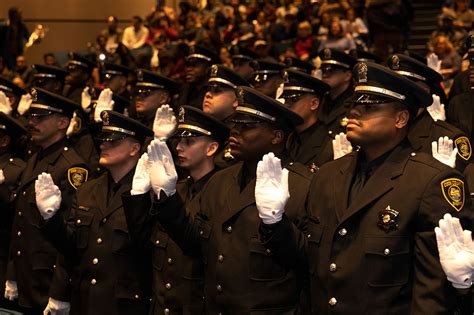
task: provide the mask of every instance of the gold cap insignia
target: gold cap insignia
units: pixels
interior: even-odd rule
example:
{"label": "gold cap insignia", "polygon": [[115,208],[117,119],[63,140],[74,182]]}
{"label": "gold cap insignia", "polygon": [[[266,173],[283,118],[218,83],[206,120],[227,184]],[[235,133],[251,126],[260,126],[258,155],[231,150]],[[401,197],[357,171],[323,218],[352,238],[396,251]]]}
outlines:
{"label": "gold cap insignia", "polygon": [[289,83],[289,75],[287,71],[283,71],[283,76],[282,74],[283,78],[283,83],[285,84]]}
{"label": "gold cap insignia", "polygon": [[32,88],[30,92],[32,100],[32,102],[37,102],[38,95],[37,94],[37,90],[34,88]]}
{"label": "gold cap insignia", "polygon": [[470,143],[469,138],[468,138],[464,136],[457,138],[455,141],[456,148],[458,149],[458,155],[463,159],[467,161],[469,160],[472,154],[472,147]]}
{"label": "gold cap insignia", "polygon": [[109,115],[107,111],[102,111],[101,116],[103,123],[103,125],[108,126],[110,123],[109,119]]}
{"label": "gold cap insignia", "polygon": [[367,83],[367,76],[368,68],[366,63],[359,63],[357,71],[358,73],[358,83]]}
{"label": "gold cap insignia", "polygon": [[236,97],[239,104],[243,104],[245,103],[244,101],[244,97],[245,93],[243,89],[241,88],[237,88],[236,91]]}
{"label": "gold cap insignia", "polygon": [[138,70],[137,73],[137,80],[139,81],[143,81],[143,75],[144,77],[143,72],[142,70]]}
{"label": "gold cap insignia", "polygon": [[462,180],[455,178],[450,178],[442,181],[441,184],[442,192],[445,199],[457,212],[461,211],[464,205],[465,198],[464,183]]}
{"label": "gold cap insignia", "polygon": [[323,50],[323,60],[324,58],[326,60],[331,59],[331,50],[328,48],[327,48]]}
{"label": "gold cap insignia", "polygon": [[78,188],[88,180],[88,170],[84,168],[80,167],[75,167],[68,169],[68,180],[72,187],[77,190]]}
{"label": "gold cap insignia", "polygon": [[185,119],[185,111],[184,107],[180,107],[178,115],[178,121],[181,123],[183,123]]}
{"label": "gold cap insignia", "polygon": [[400,66],[400,61],[397,55],[393,55],[391,58],[392,68],[392,70],[399,70]]}
{"label": "gold cap insignia", "polygon": [[218,66],[216,65],[212,65],[210,71],[210,76],[212,77],[216,77],[218,72]]}
{"label": "gold cap insignia", "polygon": [[377,226],[383,230],[387,233],[391,230],[394,230],[398,228],[399,212],[393,209],[392,210],[389,204],[385,209],[379,212]]}
{"label": "gold cap insignia", "polygon": [[343,117],[340,121],[340,126],[342,127],[346,127],[348,123],[349,119],[347,117]]}

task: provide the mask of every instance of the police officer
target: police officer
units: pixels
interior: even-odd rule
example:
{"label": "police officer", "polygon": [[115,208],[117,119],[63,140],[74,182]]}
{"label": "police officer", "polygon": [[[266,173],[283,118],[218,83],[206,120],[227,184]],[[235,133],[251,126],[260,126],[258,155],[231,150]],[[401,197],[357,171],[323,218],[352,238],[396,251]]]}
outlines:
{"label": "police officer", "polygon": [[465,43],[470,65],[467,69],[458,74],[454,79],[451,87],[449,93],[449,98],[450,102],[457,95],[463,94],[465,92],[472,90],[473,70],[474,72],[473,63],[474,65],[473,57],[474,51],[473,53],[474,45],[474,33],[471,32],[466,38],[466,42]]}
{"label": "police officer", "polygon": [[254,70],[253,74],[253,78],[250,82],[254,88],[265,95],[270,97],[275,98],[277,93],[278,88],[281,84],[283,82],[281,73],[285,66],[284,64],[274,62],[261,59],[258,59],[251,63]]}
{"label": "police officer", "polygon": [[[425,108],[420,108],[416,114],[410,127],[410,131],[408,135],[408,139],[415,150],[430,153],[432,152],[432,142],[446,136],[453,140],[454,146],[458,149],[458,153],[456,157],[456,168],[462,172],[471,159],[472,151],[470,140],[461,130],[442,120],[434,120]],[[442,77],[439,73],[418,61],[408,56],[401,54],[396,54],[389,57],[387,64],[392,70],[404,76],[423,88],[430,94],[439,95],[445,94],[441,87]]]}
{"label": "police officer", "polygon": [[118,95],[127,99],[130,99],[131,96],[129,90],[127,89],[128,77],[131,71],[131,69],[122,65],[115,64],[111,63],[103,63],[102,71],[103,77],[103,83],[105,88],[109,88],[114,94]]}
{"label": "police officer", "polygon": [[[0,202],[2,205],[2,210],[0,216],[0,283],[5,283],[5,275],[7,267],[8,257],[8,251],[10,243],[11,225],[12,227],[14,208],[13,195],[16,190],[21,174],[25,166],[25,162],[18,157],[18,153],[17,143],[20,138],[26,136],[26,130],[21,123],[3,113],[0,113]],[[10,307],[9,303],[2,296],[0,299],[0,307]]]}
{"label": "police officer", "polygon": [[147,314],[150,293],[149,288],[150,269],[147,256],[143,250],[133,244],[130,238],[121,200],[122,193],[131,189],[133,174],[146,138],[153,135],[152,130],[129,118],[113,111],[103,111],[101,115],[103,124],[99,138],[101,142],[100,164],[108,170],[104,175],[85,184],[77,192],[67,222],[60,214],[55,214],[59,206],[46,211],[41,200],[61,197],[48,195],[49,187],[54,186],[48,174],[43,173],[36,186],[46,193],[37,195],[38,211],[47,222],[43,231],[65,257],[71,268],[72,293],[71,304],[71,314]]}
{"label": "police officer", "polygon": [[306,73],[310,75],[316,70],[316,66],[306,61],[300,60],[302,59],[291,57],[289,57],[285,59],[286,70],[293,70],[302,72]]}
{"label": "police officer", "polygon": [[173,97],[180,89],[180,85],[176,82],[162,75],[144,69],[140,69],[136,71],[137,77],[137,81],[134,94],[134,105],[137,115],[137,119],[149,128],[153,127],[156,111],[161,105],[168,104],[172,105]]}
{"label": "police officer", "polygon": [[[289,267],[299,268],[306,265],[311,277],[312,312],[316,314],[329,314],[335,312],[343,314],[404,314],[453,313],[456,306],[456,293],[444,277],[437,255],[434,228],[446,210],[459,217],[469,228],[473,222],[470,200],[465,195],[468,190],[461,174],[439,162],[426,153],[414,153],[406,139],[411,118],[418,110],[431,104],[432,99],[428,93],[411,81],[384,67],[371,63],[360,63],[353,69],[357,84],[351,106],[347,128],[347,136],[350,141],[359,146],[359,150],[327,164],[318,170],[313,179],[310,190],[314,194],[308,205],[308,215],[303,234],[294,229],[285,217],[276,224],[262,224],[264,245],[277,250],[280,258]],[[273,213],[266,211],[257,203],[261,217],[277,217],[284,209],[273,208]],[[274,194],[286,195],[284,189]]]}
{"label": "police officer", "polygon": [[376,55],[364,50],[360,49],[352,49],[349,51],[349,55],[353,56],[357,61],[358,62],[372,62],[380,64],[382,61],[382,59]]}
{"label": "police officer", "polygon": [[86,163],[74,149],[69,146],[66,136],[66,130],[73,112],[80,107],[68,99],[39,88],[31,89],[32,103],[27,113],[28,129],[32,141],[41,148],[27,161],[25,169],[21,176],[16,193],[15,209],[12,233],[12,240],[6,278],[6,297],[11,300],[18,298],[19,305],[27,309],[27,313],[36,314],[42,312],[47,302],[51,280],[57,256],[57,252],[54,248],[44,237],[39,227],[40,217],[36,208],[34,183],[39,174],[43,172],[49,172],[61,191],[65,209],[71,205],[73,193],[88,179],[89,172]]}
{"label": "police officer", "polygon": [[81,105],[81,96],[84,89],[87,85],[88,81],[91,77],[93,69],[96,67],[95,63],[84,57],[71,51],[68,55],[69,59],[67,66],[67,70],[70,74],[66,76],[66,85],[63,92],[64,96]]}
{"label": "police officer", "polygon": [[290,153],[294,159],[310,168],[313,172],[325,163],[333,159],[332,146],[333,135],[329,133],[326,126],[318,120],[318,116],[317,111],[322,102],[324,97],[330,89],[329,85],[320,80],[302,72],[287,69],[283,71],[284,85],[281,97],[285,100],[285,106],[303,118],[304,122],[296,127],[296,131],[290,138],[289,147]]}
{"label": "police officer", "polygon": [[246,80],[251,80],[253,73],[253,69],[251,66],[251,62],[259,58],[259,56],[252,50],[243,46],[233,45],[230,50],[232,60],[232,64],[234,71],[240,75]]}
{"label": "police officer", "polygon": [[0,92],[5,93],[7,103],[3,104],[3,103],[0,99],[0,105],[3,109],[1,111],[15,118],[19,118],[20,115],[17,110],[22,95],[26,93],[26,91],[15,84],[13,82],[2,76],[0,76]]}
{"label": "police officer", "polygon": [[38,64],[34,64],[32,67],[34,71],[33,79],[32,83],[32,87],[37,87],[45,89],[56,94],[61,94],[64,88],[65,79],[68,74],[66,70],[58,67]]}
{"label": "police officer", "polygon": [[185,73],[186,71],[185,83],[180,91],[177,104],[187,104],[201,109],[202,104],[206,90],[205,89],[211,65],[216,64],[220,64],[220,59],[215,52],[199,45],[190,46],[190,50],[185,60]]}
{"label": "police officer", "polygon": [[[148,211],[137,211],[137,209],[150,209],[151,201],[149,194],[144,193],[145,189],[138,189],[138,182],[134,181],[134,189],[131,193],[133,197],[124,194],[123,201],[128,225],[132,233],[136,233],[136,237],[152,247],[153,255],[152,261],[153,267],[153,289],[155,293],[152,303],[151,314],[204,314],[204,268],[201,259],[185,255],[162,226],[154,222],[148,227],[144,224]],[[187,206],[188,214],[194,217],[196,208],[191,205],[199,199],[198,195],[208,181],[218,170],[214,164],[214,157],[221,149],[228,136],[229,129],[220,121],[196,108],[189,106],[182,106],[179,111],[179,122],[176,132],[171,139],[171,143],[176,150],[178,157],[177,162],[180,167],[187,170],[191,176],[178,182],[176,188],[179,195]],[[148,169],[137,167],[135,178],[143,171],[142,177],[148,177]],[[146,234],[151,230],[151,235]]]}
{"label": "police officer", "polygon": [[320,114],[320,118],[326,125],[328,129],[333,134],[338,134],[345,131],[347,120],[346,114],[347,109],[344,105],[345,101],[353,94],[353,88],[352,69],[356,63],[355,58],[343,52],[337,50],[326,48],[321,51],[319,55],[321,59],[322,81],[331,86],[329,94],[321,108]]}

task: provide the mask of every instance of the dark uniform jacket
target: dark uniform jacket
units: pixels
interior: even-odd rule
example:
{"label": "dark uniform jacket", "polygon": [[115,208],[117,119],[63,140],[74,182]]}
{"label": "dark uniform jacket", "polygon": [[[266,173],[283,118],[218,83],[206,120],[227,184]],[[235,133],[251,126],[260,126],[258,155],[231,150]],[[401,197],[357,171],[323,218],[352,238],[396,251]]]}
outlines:
{"label": "dark uniform jacket", "polygon": [[80,315],[93,314],[102,315],[135,314],[147,314],[150,295],[150,275],[149,256],[132,242],[123,210],[121,197],[122,193],[130,191],[134,172],[132,171],[116,184],[108,174],[104,174],[98,178],[83,185],[77,192],[67,222],[60,216],[56,215],[44,225],[44,232],[64,256],[70,271],[72,282],[71,315]]}
{"label": "dark uniform jacket", "polygon": [[295,161],[305,165],[313,172],[327,162],[333,160],[333,150],[332,143],[333,137],[331,137],[327,128],[324,124],[317,122],[299,134],[295,132],[290,136],[288,148],[289,147],[290,154]]}
{"label": "dark uniform jacket", "polygon": [[[198,108],[202,110],[202,104],[207,90],[204,85],[199,85],[187,83],[181,86],[178,98],[177,104],[180,106],[185,105],[189,105]],[[203,82],[207,82],[207,78],[206,80]]]}
{"label": "dark uniform jacket", "polygon": [[35,181],[42,172],[51,174],[53,181],[61,190],[64,209],[68,209],[72,202],[72,197],[77,187],[87,180],[88,172],[84,161],[75,150],[67,146],[67,140],[64,138],[43,151],[36,152],[27,162],[21,177],[16,195],[14,220],[12,230],[12,238],[6,279],[18,282],[19,304],[24,307],[39,309],[43,309],[48,300],[50,285],[57,254],[56,250],[44,236],[39,226],[42,219],[36,206],[35,191]]}
{"label": "dark uniform jacket", "polygon": [[14,207],[14,201],[13,194],[16,192],[18,183],[25,166],[25,162],[22,160],[17,158],[13,158],[7,153],[0,155],[0,168],[3,172],[5,180],[0,186],[0,264],[0,282],[3,286],[5,282],[5,276],[8,259],[8,252],[10,245],[11,233],[11,229],[13,221]]}
{"label": "dark uniform jacket", "polygon": [[472,90],[467,92],[457,95],[450,101],[448,109],[446,114],[448,122],[459,128],[472,138],[474,134],[474,114],[473,116],[474,108],[473,106],[474,102],[474,90]]}
{"label": "dark uniform jacket", "polygon": [[347,123],[345,119],[346,118],[348,109],[345,105],[346,100],[351,97],[355,89],[351,86],[335,99],[331,100],[329,96],[325,98],[322,106],[322,110],[319,115],[319,117],[323,123],[327,126],[329,135],[333,137],[338,134],[342,132],[346,133],[346,127]]}
{"label": "dark uniform jacket", "polygon": [[428,112],[424,111],[420,116],[416,118],[411,127],[408,135],[408,139],[413,148],[417,151],[432,154],[432,141],[438,141],[439,137],[447,136],[452,139],[454,144],[458,149],[458,153],[456,159],[456,169],[462,172],[471,159],[472,151],[470,140],[464,132],[450,124],[440,120],[436,121],[433,120]]}
{"label": "dark uniform jacket", "polygon": [[[194,220],[187,214],[177,193],[163,202],[154,205],[163,226],[168,230],[171,237],[178,243],[185,253],[200,256],[205,264],[205,280],[206,314],[294,314],[297,307],[301,285],[298,273],[283,266],[275,258],[270,250],[262,245],[258,236],[258,231],[260,220],[255,202],[255,176],[247,176],[244,162],[240,162],[215,174],[208,182],[199,196],[199,210]],[[311,173],[301,164],[288,163],[289,158],[283,158],[282,165],[287,167],[289,171],[290,197],[286,210],[288,217],[295,222],[301,219],[305,205]]]}
{"label": "dark uniform jacket", "polygon": [[[149,194],[138,195],[132,196],[124,193],[123,201],[127,222],[132,234],[141,243],[146,242],[152,249],[153,281],[153,289],[154,293],[150,313],[155,315],[168,314],[204,314],[204,268],[202,260],[191,256],[185,255],[175,242],[171,239],[165,229],[157,222],[156,217],[150,217],[148,211],[151,207],[151,199]],[[179,181],[176,188],[180,197],[184,202],[189,215],[194,217],[196,210],[193,202],[207,182],[218,169],[215,169],[199,180],[194,183],[190,177]]]}
{"label": "dark uniform jacket", "polygon": [[463,177],[457,171],[442,164],[425,153],[412,153],[412,149],[405,143],[395,148],[372,174],[359,192],[349,201],[352,180],[357,172],[358,152],[354,152],[323,166],[314,176],[310,189],[312,193],[308,209],[308,218],[304,227],[304,233],[300,233],[286,220],[281,221],[273,231],[273,235],[265,237],[267,246],[278,249],[282,257],[286,257],[287,265],[305,266],[310,273],[313,314],[452,314],[456,303],[456,291],[447,280],[439,262],[434,229],[444,214],[448,212],[460,218],[464,228],[470,229],[474,218]]}

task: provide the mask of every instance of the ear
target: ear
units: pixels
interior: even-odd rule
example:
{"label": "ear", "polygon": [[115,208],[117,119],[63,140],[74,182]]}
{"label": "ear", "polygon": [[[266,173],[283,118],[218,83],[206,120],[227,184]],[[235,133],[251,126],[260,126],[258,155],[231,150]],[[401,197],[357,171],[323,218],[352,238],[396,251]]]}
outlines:
{"label": "ear", "polygon": [[232,103],[232,105],[234,109],[237,108],[238,104],[238,101],[236,97]]}
{"label": "ear", "polygon": [[399,129],[401,129],[406,126],[408,125],[410,115],[408,111],[408,110],[397,111],[395,127]]}
{"label": "ear", "polygon": [[213,141],[211,142],[209,142],[209,143],[206,150],[206,156],[208,157],[212,157],[217,151],[219,147],[219,144],[217,142]]}
{"label": "ear", "polygon": [[273,133],[273,137],[271,141],[272,145],[276,145],[282,143],[284,140],[284,132],[281,130],[274,130]]}
{"label": "ear", "polygon": [[314,96],[311,100],[310,110],[312,111],[316,111],[319,107],[320,102],[319,98],[315,97]]}
{"label": "ear", "polygon": [[129,156],[131,156],[131,157],[139,155],[141,151],[141,145],[139,143],[135,142],[131,142],[130,153],[129,151]]}
{"label": "ear", "polygon": [[68,128],[70,122],[70,118],[69,118],[65,116],[59,116],[59,118],[57,122],[57,125],[59,130],[63,130]]}
{"label": "ear", "polygon": [[353,77],[352,76],[352,71],[345,71],[344,74],[344,82],[352,82]]}
{"label": "ear", "polygon": [[0,137],[0,148],[7,148],[11,142],[11,137],[7,135],[3,135],[5,136]]}

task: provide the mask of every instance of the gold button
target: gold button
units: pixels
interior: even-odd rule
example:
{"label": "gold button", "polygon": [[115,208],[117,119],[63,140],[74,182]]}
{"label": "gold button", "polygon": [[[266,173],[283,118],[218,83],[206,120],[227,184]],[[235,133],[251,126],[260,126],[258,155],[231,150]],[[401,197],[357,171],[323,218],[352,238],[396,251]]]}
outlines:
{"label": "gold button", "polygon": [[21,251],[17,251],[17,256],[21,256]]}
{"label": "gold button", "polygon": [[216,288],[218,292],[222,292],[222,287],[219,283],[216,287]]}
{"label": "gold button", "polygon": [[311,238],[311,234],[307,234],[307,237],[308,239]]}
{"label": "gold button", "polygon": [[64,151],[68,151],[68,147],[64,147]]}
{"label": "gold button", "polygon": [[21,236],[22,232],[21,234],[21,231],[18,231],[17,234],[19,236]]}
{"label": "gold button", "polygon": [[12,162],[13,162],[13,158],[10,158],[9,161]]}
{"label": "gold button", "polygon": [[416,154],[417,153],[413,152],[412,151],[411,156],[415,157],[413,156],[416,156]]}
{"label": "gold button", "polygon": [[28,150],[27,153],[30,154],[33,152],[30,150]]}
{"label": "gold button", "polygon": [[96,279],[92,279],[91,282],[92,285],[95,285],[97,283]]}
{"label": "gold button", "polygon": [[386,256],[390,254],[390,249],[388,248],[387,247],[384,251],[384,255],[386,255]]}
{"label": "gold button", "polygon": [[345,236],[347,234],[347,230],[344,228],[343,228],[339,230],[338,233],[340,236]]}
{"label": "gold button", "polygon": [[205,233],[204,232],[203,230],[200,230],[199,233],[201,236]]}
{"label": "gold button", "polygon": [[328,131],[329,136],[330,135],[334,132],[330,130],[331,131]]}
{"label": "gold button", "polygon": [[332,297],[329,301],[329,305],[331,306],[335,306],[337,303],[337,302],[336,298]]}
{"label": "gold button", "polygon": [[227,232],[230,233],[232,232],[232,227],[230,226],[227,227]]}
{"label": "gold button", "polygon": [[265,250],[267,254],[271,254],[271,250],[267,248],[266,250]]}
{"label": "gold button", "polygon": [[56,268],[56,265],[54,263],[53,268]]}
{"label": "gold button", "polygon": [[173,259],[172,258],[168,258],[167,261],[167,263],[171,265],[173,263]]}
{"label": "gold button", "polygon": [[97,238],[96,242],[98,243],[96,244],[101,244],[102,243],[102,239],[101,238]]}
{"label": "gold button", "polygon": [[331,263],[329,267],[329,268],[331,272],[335,272],[337,269],[337,265],[335,263]]}
{"label": "gold button", "polygon": [[170,310],[167,308],[164,309],[164,314],[167,315],[171,314],[170,313]]}
{"label": "gold button", "polygon": [[22,216],[22,212],[20,210],[18,213],[19,218],[20,217]]}
{"label": "gold button", "polygon": [[139,299],[141,297],[137,294],[135,294],[134,298],[137,299]]}
{"label": "gold button", "polygon": [[157,245],[161,244],[160,243],[160,240],[156,240],[155,243]]}
{"label": "gold button", "polygon": [[106,223],[107,222],[107,218],[104,218],[102,221],[102,223]]}
{"label": "gold button", "polygon": [[222,263],[224,260],[224,256],[222,255],[218,255],[218,261]]}
{"label": "gold button", "polygon": [[22,194],[24,197],[26,195],[26,191],[23,191]]}
{"label": "gold button", "polygon": [[76,224],[81,224],[81,220],[79,219],[77,219]]}
{"label": "gold button", "polygon": [[171,283],[166,283],[165,286],[166,289],[170,290],[172,287]]}
{"label": "gold button", "polygon": [[99,260],[96,258],[95,257],[92,261],[92,262],[94,265],[98,264]]}

